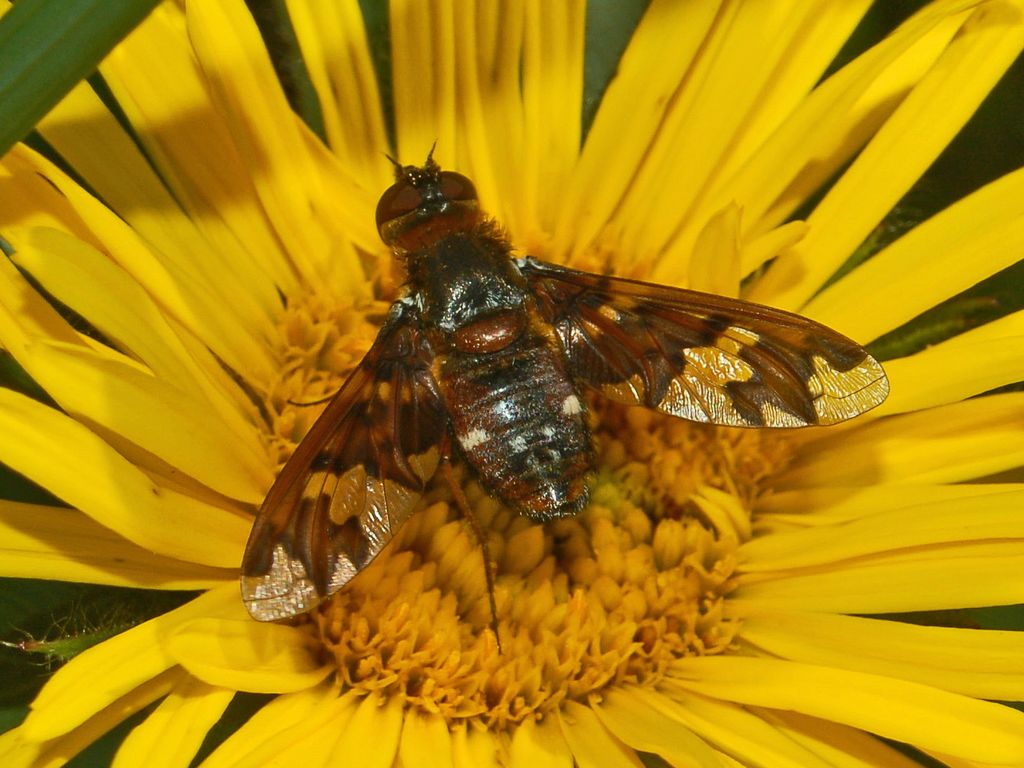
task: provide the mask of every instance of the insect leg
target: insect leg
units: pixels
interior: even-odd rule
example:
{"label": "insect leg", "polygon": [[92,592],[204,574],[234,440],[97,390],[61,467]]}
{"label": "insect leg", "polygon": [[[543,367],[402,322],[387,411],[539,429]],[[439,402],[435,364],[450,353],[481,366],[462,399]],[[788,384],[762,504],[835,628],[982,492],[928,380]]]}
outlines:
{"label": "insect leg", "polygon": [[500,637],[498,633],[498,623],[494,591],[494,574],[487,539],[470,507],[461,487],[455,480],[452,469],[450,458],[446,456],[442,463],[444,475],[451,489],[454,501],[463,517],[469,521],[480,546],[482,554],[491,615],[491,626],[500,654],[501,650]]}
{"label": "insect leg", "polygon": [[326,403],[333,399],[337,392],[337,390],[324,397],[311,401],[301,402],[303,401],[296,401],[289,399],[287,400],[288,404],[299,407],[307,407],[319,405]]}

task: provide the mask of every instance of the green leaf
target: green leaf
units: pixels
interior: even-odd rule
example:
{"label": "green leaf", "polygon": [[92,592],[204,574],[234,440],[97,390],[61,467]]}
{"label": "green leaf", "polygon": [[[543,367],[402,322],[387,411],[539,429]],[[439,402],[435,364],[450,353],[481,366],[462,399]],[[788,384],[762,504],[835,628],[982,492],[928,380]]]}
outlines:
{"label": "green leaf", "polygon": [[74,85],[94,71],[103,57],[150,12],[158,0],[121,0],[115,3],[108,0],[19,0],[0,21],[0,49],[3,53],[3,65],[0,69],[0,102],[3,106],[4,119],[0,125],[0,156],[29,133],[34,126]]}
{"label": "green leaf", "polygon": [[0,694],[0,708],[27,703],[56,668],[83,651],[129,628],[184,604],[195,595],[191,592],[134,589],[67,582],[22,579],[0,579],[0,678],[5,682]]}
{"label": "green leaf", "polygon": [[592,0],[587,4],[584,83],[583,124],[585,132],[589,130],[603,95],[618,68],[621,57],[651,0]]}

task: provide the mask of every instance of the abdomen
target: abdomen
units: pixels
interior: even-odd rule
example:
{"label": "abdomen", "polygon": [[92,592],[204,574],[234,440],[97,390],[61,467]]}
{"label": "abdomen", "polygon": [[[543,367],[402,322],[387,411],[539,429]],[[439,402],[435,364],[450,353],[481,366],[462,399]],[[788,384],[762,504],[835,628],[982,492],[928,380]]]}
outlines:
{"label": "abdomen", "polygon": [[592,464],[592,446],[584,408],[564,368],[562,358],[541,335],[528,332],[507,347],[487,354],[466,354],[453,350],[439,359],[438,381],[447,404],[456,439],[468,463],[476,470],[484,486],[518,512],[538,520],[571,515],[581,510],[588,501],[587,476]]}

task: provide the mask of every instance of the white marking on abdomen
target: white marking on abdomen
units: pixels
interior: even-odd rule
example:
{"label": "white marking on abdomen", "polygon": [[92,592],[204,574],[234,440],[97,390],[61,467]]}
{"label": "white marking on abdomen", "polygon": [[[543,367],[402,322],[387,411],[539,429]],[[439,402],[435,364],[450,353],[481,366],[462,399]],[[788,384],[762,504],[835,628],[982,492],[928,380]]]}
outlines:
{"label": "white marking on abdomen", "polygon": [[562,415],[576,415],[582,412],[582,406],[578,398],[575,394],[571,394],[565,398],[562,404]]}
{"label": "white marking on abdomen", "polygon": [[475,428],[465,435],[458,436],[459,443],[463,449],[468,451],[489,440],[490,436],[487,432],[479,428]]}

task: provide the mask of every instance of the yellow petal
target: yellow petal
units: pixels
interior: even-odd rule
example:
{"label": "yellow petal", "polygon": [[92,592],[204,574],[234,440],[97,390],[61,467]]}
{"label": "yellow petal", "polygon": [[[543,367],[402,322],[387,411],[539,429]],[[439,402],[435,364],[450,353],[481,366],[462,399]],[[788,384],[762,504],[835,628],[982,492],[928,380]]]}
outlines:
{"label": "yellow petal", "polygon": [[253,19],[242,3],[195,3],[187,5],[187,23],[190,38],[210,89],[209,95],[223,116],[249,172],[265,213],[300,272],[313,276],[323,269],[325,257],[330,251],[325,224],[340,223],[340,231],[369,233],[369,217],[355,217],[350,210],[326,210],[319,172],[305,143],[298,119],[292,113]]}
{"label": "yellow petal", "polygon": [[[786,30],[790,36],[784,40],[770,41],[783,43],[783,51],[769,50],[777,57],[771,64],[773,71],[763,82],[753,109],[740,120],[735,141],[713,172],[715,179],[711,186],[718,186],[746,164],[756,152],[791,120],[816,87],[869,8],[871,3],[860,0],[856,2],[832,3],[813,9],[800,2],[792,2],[780,7],[790,15]],[[737,68],[733,73],[737,77],[736,88],[750,87],[743,79],[742,69]],[[771,13],[781,12],[778,5]],[[847,114],[846,119],[853,120],[853,114]]]}
{"label": "yellow petal", "polygon": [[237,579],[237,569],[216,569],[152,553],[130,542],[76,510],[0,500],[0,572],[7,577],[60,580],[99,584],[174,590],[208,589]]}
{"label": "yellow petal", "polygon": [[806,236],[809,229],[805,221],[795,220],[770,229],[764,233],[753,236],[750,240],[742,244],[740,271],[741,276],[748,275],[770,260],[775,258],[778,254],[797,243]]}
{"label": "yellow petal", "polygon": [[675,688],[660,688],[653,691],[642,689],[635,691],[636,696],[674,720],[678,721],[726,755],[736,759],[739,765],[771,766],[775,768],[827,768],[829,764],[819,759],[811,752],[785,736],[762,718],[742,707]]}
{"label": "yellow petal", "polygon": [[122,361],[111,360],[78,346],[39,342],[29,348],[27,370],[65,412],[102,434],[139,468],[152,464],[146,454],[151,454],[217,492],[248,503],[259,504],[272,479],[268,458],[259,448],[258,438],[253,430],[244,441],[229,430],[215,409],[195,396],[138,369],[126,359]]}
{"label": "yellow petal", "polygon": [[[698,53],[719,6],[717,2],[662,2],[651,3],[619,62],[616,76],[609,85],[587,137],[579,163],[563,195],[553,249],[559,253],[579,253],[587,250],[609,220],[647,153],[667,112],[675,106],[674,95]],[[679,188],[669,187],[676,194]]]}
{"label": "yellow petal", "polygon": [[641,691],[631,686],[622,686],[611,689],[605,696],[602,702],[594,707],[595,712],[611,733],[624,743],[637,750],[660,755],[673,765],[689,765],[711,768],[723,765],[722,755],[678,721],[651,705]]}
{"label": "yellow petal", "polygon": [[[630,183],[626,201],[621,209],[625,243],[640,237],[640,248],[659,252],[652,278],[657,282],[680,282],[684,277],[685,260],[694,240],[685,232],[681,241],[675,237],[680,223],[701,229],[710,216],[695,213],[705,195],[721,183],[722,176],[745,164],[751,155],[805,97],[844,41],[843,29],[850,30],[867,7],[863,2],[841,3],[815,8],[799,2],[782,2],[770,7],[741,3],[734,6],[721,6],[694,65],[682,80],[679,92],[673,96],[674,114],[658,128],[656,140],[635,181]],[[671,188],[673,205],[666,205],[663,193],[659,204],[659,182],[662,189]],[[655,212],[650,216],[641,208],[631,210],[634,200]],[[746,200],[734,196],[730,198],[746,210]],[[719,199],[714,211],[731,201]],[[804,72],[793,71],[796,65],[806,65]]]}
{"label": "yellow petal", "polygon": [[0,461],[101,523],[141,546],[163,555],[212,566],[236,567],[252,522],[247,516],[208,504],[157,484],[93,432],[55,410],[10,390],[0,389],[0,432],[7,438],[0,442]]}
{"label": "yellow petal", "polygon": [[528,224],[547,232],[551,231],[561,203],[563,191],[576,165],[581,139],[581,104],[583,99],[584,41],[586,2],[579,0],[557,3],[534,0],[525,4],[526,18],[523,32],[522,105],[521,125],[524,129],[521,155],[515,159],[506,155],[508,161],[513,162],[521,179],[524,194],[522,207],[528,211]]}
{"label": "yellow petal", "polygon": [[[182,244],[169,220],[169,212],[175,211],[177,205],[132,139],[91,87],[83,81],[71,91],[37,124],[36,129],[88,185],[96,190],[100,197],[151,241]],[[177,224],[188,226],[188,220],[183,217]],[[159,211],[164,215],[152,215]]]}
{"label": "yellow petal", "polygon": [[882,405],[871,413],[872,418],[932,407],[958,401],[1024,379],[1024,312],[1018,312],[971,331],[907,357],[888,361],[884,365],[890,384],[890,395]]}
{"label": "yellow petal", "polygon": [[835,614],[774,611],[769,610],[743,616],[741,633],[743,640],[768,655],[796,661],[888,676],[929,685],[980,699],[1017,700],[1024,698],[1024,635],[1019,632],[926,626]]}
{"label": "yellow petal", "polygon": [[[520,53],[525,17],[521,4],[468,3],[460,6],[453,19],[456,65],[454,73],[460,106],[457,116],[460,135],[454,158],[456,166],[472,178],[485,210],[502,222],[519,241],[525,229],[519,223],[528,215],[517,202],[522,198],[525,181],[517,176],[515,162],[523,153],[522,101],[520,91]],[[410,130],[408,144],[415,152],[419,138]],[[503,125],[503,131],[493,131],[494,125]],[[500,46],[484,41],[502,40]],[[396,86],[403,89],[405,84],[396,80]],[[529,244],[520,241],[519,246],[529,248]]]}
{"label": "yellow petal", "polygon": [[317,686],[332,671],[333,666],[316,662],[312,655],[307,632],[293,627],[257,622],[246,617],[238,620],[223,618],[204,618],[179,624],[166,640],[166,651],[193,675],[209,684],[244,691],[263,693],[287,693]]}
{"label": "yellow petal", "polygon": [[[782,255],[751,292],[751,298],[787,308],[801,307],[848,257],[943,150],[1024,47],[1024,18],[1018,8],[1001,4],[983,4],[973,12],[927,75],[922,79],[832,187],[808,219],[810,230],[806,238]],[[841,324],[840,330],[851,331]]]}
{"label": "yellow petal", "polygon": [[39,743],[30,737],[24,725],[16,730],[17,737],[25,747],[34,748],[36,755],[30,764],[35,768],[55,768],[66,765],[70,759],[100,739],[129,717],[142,710],[165,695],[185,678],[181,669],[170,669],[143,683],[121,696],[114,702],[94,714],[84,722],[63,734]]}
{"label": "yellow petal", "polygon": [[745,610],[742,604],[748,601],[757,606],[779,609],[872,614],[1007,605],[1024,602],[1024,581],[1005,577],[1024,566],[1024,545],[1019,541],[936,545],[873,558],[834,564],[829,567],[815,567],[771,576],[755,574],[741,578],[739,587],[729,596],[737,611]]}
{"label": "yellow petal", "polygon": [[728,206],[711,218],[698,237],[693,254],[688,285],[691,289],[732,297],[738,296],[740,285],[740,248],[739,237],[741,210],[735,203]]}
{"label": "yellow petal", "polygon": [[249,752],[244,760],[230,763],[258,768],[269,764],[287,766],[302,766],[331,768],[339,763],[335,745],[340,736],[348,727],[357,708],[358,698],[353,691],[320,703],[305,719],[285,730],[275,727],[268,739],[267,733],[257,736],[257,746]]}
{"label": "yellow petal", "polygon": [[919,484],[859,487],[849,486],[834,486],[777,492],[757,502],[756,515],[759,527],[766,523],[769,530],[777,520],[779,530],[788,530],[787,526],[801,527],[834,524],[895,510],[901,510],[910,507],[1024,490],[1024,484],[1005,483],[965,484]]}
{"label": "yellow petal", "polygon": [[[239,320],[232,310],[232,303],[216,293],[202,278],[189,274],[187,259],[181,258],[178,263],[150,247],[124,222],[54,165],[21,145],[17,145],[1,161],[13,178],[0,185],[0,211],[5,211],[5,223],[19,224],[26,228],[44,226],[66,231],[109,254],[110,258],[128,272],[172,316],[176,318],[235,370],[243,370],[256,381],[270,379],[274,369],[269,350]],[[24,209],[26,196],[33,205]],[[16,251],[19,243],[12,240],[11,244]]]}
{"label": "yellow petal", "polygon": [[399,756],[403,765],[412,768],[452,768],[452,739],[446,722],[438,715],[423,714],[414,709],[405,714],[399,750]]}
{"label": "yellow petal", "polygon": [[[225,382],[222,365],[212,358],[196,358],[172,329],[164,312],[128,274],[93,247],[58,230],[9,227],[3,231],[7,240],[18,243],[18,251],[10,257],[14,263],[31,274],[49,294],[84,318],[120,349],[128,351],[153,370],[156,375],[189,391],[200,390],[218,410],[227,427],[233,429],[240,440],[254,440],[255,433],[250,422],[242,415],[252,402],[235,382]],[[62,334],[55,337],[30,327],[25,327],[28,338],[71,342]]]}
{"label": "yellow petal", "polygon": [[[1024,168],[1000,178],[979,189],[913,229],[812,299],[801,311],[827,325],[843,330],[862,343],[867,343],[1017,261],[1024,246]],[[865,296],[871,296],[871,311],[865,311]]]}
{"label": "yellow petal", "polygon": [[590,707],[571,700],[566,700],[556,715],[560,723],[563,735],[572,753],[575,765],[581,768],[602,768],[609,765],[643,767],[634,751],[610,734]]}
{"label": "yellow petal", "polygon": [[245,317],[246,325],[255,332],[268,332],[271,312],[281,304],[274,285],[261,268],[255,268],[254,257],[242,249],[233,237],[221,236],[210,226],[205,233],[199,229],[199,221],[187,216],[151,167],[135,142],[88,84],[82,83],[71,91],[37,126],[37,130],[86,184],[148,242],[155,245],[170,258],[178,257],[188,261],[187,268],[193,275],[203,275],[208,286],[240,289],[232,291],[234,312]]}
{"label": "yellow petal", "polygon": [[15,727],[0,734],[0,760],[2,764],[11,768],[29,768],[37,764],[44,746],[38,743],[25,740],[19,729]]}
{"label": "yellow petal", "polygon": [[573,755],[561,731],[557,718],[550,715],[539,722],[527,720],[520,724],[513,733],[510,746],[509,757],[510,768],[573,768]]}
{"label": "yellow petal", "polygon": [[737,496],[709,485],[703,485],[692,495],[691,500],[707,518],[723,539],[728,538],[745,540],[751,536],[751,519],[749,513]]}
{"label": "yellow petal", "polygon": [[154,768],[179,766],[195,755],[213,725],[219,720],[234,695],[234,691],[213,687],[192,678],[185,678],[145,720],[131,731],[118,750],[113,764],[114,768],[130,768],[143,765]]}
{"label": "yellow petal", "polygon": [[69,732],[109,705],[115,707],[118,701],[175,665],[175,661],[166,651],[164,640],[165,634],[181,623],[203,615],[216,614],[229,609],[241,610],[236,585],[231,585],[204,594],[184,606],[132,628],[81,653],[56,672],[44,686],[32,704],[32,710],[22,726],[25,737],[38,741],[46,740]]}
{"label": "yellow petal", "polygon": [[68,201],[49,183],[45,176],[37,173],[35,166],[44,162],[23,144],[16,144],[0,160],[0,222],[5,226],[39,226],[63,229],[78,237],[87,238],[88,231],[83,222],[74,215]]}
{"label": "yellow petal", "polygon": [[351,715],[355,692],[339,698],[333,685],[324,684],[317,687],[275,697],[256,712],[210,754],[203,764],[207,768],[223,768],[227,766],[266,766],[284,749],[312,731],[320,734],[325,713],[333,716],[335,726],[341,729]]}
{"label": "yellow petal", "polygon": [[[701,230],[710,216],[692,220],[692,210],[730,161],[739,162],[781,122],[819,76],[864,8],[862,2],[837,4],[812,11],[803,3],[775,4],[770,13],[756,4],[654,3],[648,10],[620,64],[618,74],[605,97],[584,151],[584,164],[621,157],[613,168],[624,166],[622,176],[612,173],[600,182],[611,189],[608,201],[598,198],[596,213],[622,227],[621,241],[642,257],[665,256],[652,277],[659,282],[681,281],[694,240],[670,256],[661,253],[684,221]],[[572,191],[589,197],[596,182]],[[580,247],[589,247],[591,232],[585,229]],[[718,200],[713,213],[730,201]],[[732,154],[742,144],[743,157]]]}
{"label": "yellow petal", "polygon": [[454,728],[451,735],[452,739],[452,763],[454,768],[498,768],[498,744],[491,732],[480,728],[467,726]]}
{"label": "yellow petal", "polygon": [[[162,377],[181,384],[183,389],[202,391],[243,443],[255,444],[254,430],[247,414],[252,408],[251,398],[226,372],[222,361],[155,303],[128,273],[88,244],[56,229],[13,226],[4,229],[4,235],[19,248],[10,260],[29,269],[50,293],[93,323],[100,330],[153,368]],[[125,360],[108,346],[75,332],[7,260],[0,262],[0,341],[24,367],[32,364],[25,347],[38,340],[65,342],[86,347],[107,358]]]}
{"label": "yellow petal", "polygon": [[398,752],[405,711],[400,697],[381,698],[378,694],[370,694],[361,700],[347,728],[343,729],[335,750],[336,759],[343,758],[366,768],[391,768]]}
{"label": "yellow petal", "polygon": [[31,350],[36,348],[40,341],[64,345],[70,348],[90,352],[105,360],[119,360],[139,371],[147,370],[143,365],[84,333],[74,330],[69,323],[57,315],[52,308],[16,268],[10,259],[4,259],[0,264],[0,343],[20,365],[28,371],[32,364]]}
{"label": "yellow petal", "polygon": [[[486,207],[507,227],[520,247],[536,252],[559,209],[561,194],[579,152],[585,3],[574,0],[568,3],[462,4],[394,3],[391,8],[391,39],[399,156],[419,160],[434,138],[438,141],[435,157],[471,174]],[[423,52],[418,56],[408,56],[410,50]]]}
{"label": "yellow petal", "polygon": [[421,162],[434,141],[438,142],[435,158],[442,166],[453,165],[457,144],[455,121],[458,110],[455,102],[454,9],[450,3],[398,2],[390,4],[389,13],[393,92],[396,132],[396,149],[402,162]]}
{"label": "yellow petal", "polygon": [[[825,8],[805,6],[803,24],[792,24],[793,38],[787,40],[785,61],[775,63],[766,87],[772,99],[759,98],[753,111],[752,128],[741,128],[740,144],[715,169],[715,182],[700,189],[687,220],[662,257],[655,279],[671,282],[685,274],[686,254],[691,251],[698,231],[712,214],[734,200],[740,204],[745,212],[745,233],[758,234],[777,226],[849,160],[888,115],[909,86],[919,78],[930,61],[921,62],[920,47],[937,56],[959,24],[954,20],[938,31],[934,20],[907,24],[816,87],[815,82],[845,39],[844,30],[850,30],[865,10],[863,3],[835,3],[827,5],[829,17],[821,16]],[[814,67],[777,82],[776,71],[786,72],[790,51],[805,52],[816,59]],[[741,81],[719,92],[724,95],[744,86]],[[934,11],[932,15],[949,14],[945,11]],[[697,146],[690,151],[699,153],[703,147]],[[622,114],[630,115],[628,106]]]}
{"label": "yellow petal", "polygon": [[684,689],[744,704],[796,711],[870,731],[879,735],[967,759],[1003,763],[1024,762],[1024,714],[1008,707],[953,694],[937,689],[898,679],[770,659],[719,656],[682,658],[672,666],[672,682]]}
{"label": "yellow petal", "polygon": [[[385,188],[393,178],[379,158],[388,148],[377,78],[369,48],[364,20],[358,6],[346,3],[321,3],[316,5],[288,0],[288,14],[302,53],[304,63],[317,94],[328,142],[343,167],[351,169],[353,177],[367,179],[376,187]],[[359,120],[349,119],[350,114],[359,114]]]}
{"label": "yellow petal", "polygon": [[[296,276],[262,208],[251,179],[251,171],[232,136],[221,111],[214,108],[201,67],[188,40],[183,9],[173,3],[157,7],[100,65],[101,74],[162,178],[193,220],[198,222],[213,248],[223,253],[228,264],[239,251],[244,257],[236,263],[254,262],[259,269],[238,269],[235,280],[258,296],[261,280],[255,276],[262,273],[287,292],[297,285]],[[148,66],[138,67],[138,61],[146,61]]]}
{"label": "yellow petal", "polygon": [[840,724],[790,711],[772,710],[758,707],[751,709],[783,737],[801,745],[821,759],[826,765],[844,768],[920,768],[921,763],[903,754],[864,731]]}
{"label": "yellow petal", "polygon": [[921,412],[899,415],[850,429],[818,431],[793,460],[792,469],[779,476],[777,487],[782,489],[830,485],[951,483],[982,477],[1020,466],[1024,461],[1024,393],[1009,393],[982,397]]}
{"label": "yellow petal", "polygon": [[[693,218],[698,223],[728,200],[741,200],[748,218],[746,234],[763,232],[786,220],[831,178],[873,136],[941,54],[964,21],[969,4],[955,1],[930,3],[885,38],[822,82],[797,102],[774,131],[748,158],[742,155],[731,163],[736,173],[724,173],[715,188],[702,195]],[[684,228],[675,250],[686,248],[693,235]],[[850,13],[863,13],[863,6],[853,5]]]}
{"label": "yellow petal", "polygon": [[911,548],[971,541],[998,540],[1018,540],[1024,545],[1024,517],[1019,513],[1024,505],[1024,490],[984,495],[918,504],[868,515],[839,526],[826,526],[756,537],[741,545],[738,552],[742,572],[753,573],[836,563],[860,557],[882,554]]}
{"label": "yellow petal", "polygon": [[6,257],[0,261],[0,344],[16,359],[23,359],[26,346],[41,338],[73,344],[84,344],[78,334],[56,311],[17,271]]}

